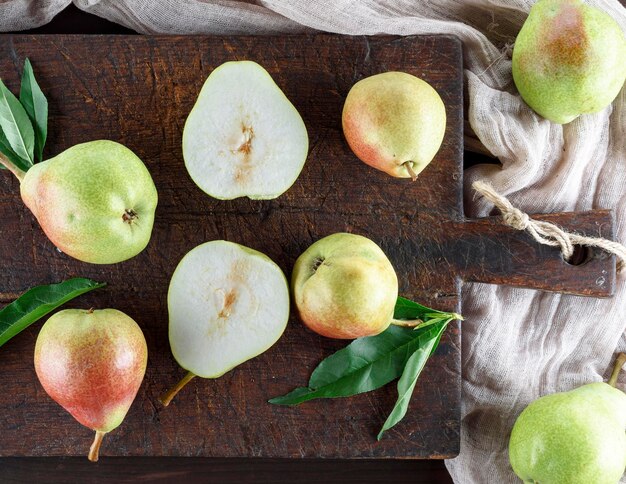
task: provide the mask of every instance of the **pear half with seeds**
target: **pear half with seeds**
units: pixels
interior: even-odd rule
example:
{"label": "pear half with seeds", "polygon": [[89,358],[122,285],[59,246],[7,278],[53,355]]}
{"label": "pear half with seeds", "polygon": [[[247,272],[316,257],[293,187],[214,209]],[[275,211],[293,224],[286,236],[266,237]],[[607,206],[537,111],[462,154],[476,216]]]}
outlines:
{"label": "pear half with seeds", "polygon": [[232,199],[245,196],[254,199],[274,199],[289,189],[298,177],[304,165],[308,151],[308,134],[304,123],[299,113],[264,68],[252,61],[234,61],[222,64],[209,75],[186,122],[183,133],[182,149],[186,167],[193,181],[210,196],[220,199]]}
{"label": "pear half with seeds", "polygon": [[161,398],[162,403],[167,406],[180,389],[196,376],[207,378],[217,378],[242,363],[266,351],[278,340],[285,330],[289,316],[289,293],[287,281],[283,272],[269,257],[255,250],[228,241],[218,240],[202,244],[186,254],[178,265],[171,279],[168,295],[169,325],[169,337],[172,353],[179,364],[188,371],[187,375]]}

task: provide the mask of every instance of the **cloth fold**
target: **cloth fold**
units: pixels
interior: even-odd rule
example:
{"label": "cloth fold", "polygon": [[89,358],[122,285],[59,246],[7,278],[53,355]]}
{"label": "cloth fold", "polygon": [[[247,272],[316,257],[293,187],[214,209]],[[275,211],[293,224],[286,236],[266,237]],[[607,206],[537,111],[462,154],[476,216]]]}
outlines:
{"label": "cloth fold", "polygon": [[[348,34],[454,34],[463,41],[465,77],[469,100],[466,118],[479,141],[502,165],[479,165],[466,170],[465,210],[470,217],[487,216],[493,207],[482,198],[474,199],[470,186],[474,180],[484,179],[526,214],[608,208],[615,210],[617,240],[626,242],[626,94],[623,88],[614,104],[598,114],[586,115],[563,127],[540,118],[522,102],[511,79],[510,48],[533,2],[529,0],[433,0],[424,3],[411,0],[321,0],[306,2],[299,0],[259,0],[255,2],[215,0],[73,0],[79,8],[144,33],[268,34],[324,31]],[[456,483],[519,482],[510,469],[507,453],[508,437],[515,418],[530,401],[551,392],[568,390],[604,377],[616,351],[626,351],[626,289],[623,276],[618,279],[616,297],[603,300],[481,284],[466,284],[463,294],[463,392],[461,454],[446,464]],[[69,0],[5,0],[0,3],[0,31],[13,31],[42,25],[69,4]],[[626,30],[626,12],[617,0],[591,0],[586,2],[604,10]]]}

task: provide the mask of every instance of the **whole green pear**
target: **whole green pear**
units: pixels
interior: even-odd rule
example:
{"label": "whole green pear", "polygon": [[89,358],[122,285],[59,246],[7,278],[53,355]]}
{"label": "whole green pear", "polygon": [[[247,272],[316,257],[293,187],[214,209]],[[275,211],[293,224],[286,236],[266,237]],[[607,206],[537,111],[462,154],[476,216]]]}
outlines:
{"label": "whole green pear", "polygon": [[49,160],[33,165],[23,176],[21,183],[22,199],[35,216],[49,239],[63,252],[82,261],[98,264],[116,263],[133,257],[143,250],[150,240],[157,201],[157,192],[149,172],[143,163],[131,150],[120,144],[109,140],[99,140],[76,145]]}
{"label": "whole green pear", "polygon": [[544,396],[533,402],[521,413],[514,425],[509,444],[510,463],[515,473],[526,483],[553,484],[616,484],[625,472],[626,464],[626,394],[607,383],[598,382],[585,385],[571,391]]}
{"label": "whole green pear", "polygon": [[514,81],[524,101],[534,110],[546,119],[561,124],[568,123],[582,114],[600,111],[611,103],[619,93],[626,77],[626,40],[620,26],[605,12],[585,4],[579,0],[539,0],[533,6],[515,41],[512,57],[512,72]]}
{"label": "whole green pear", "polygon": [[394,310],[398,294],[398,280],[393,266],[381,248],[373,241],[363,236],[349,233],[335,233],[318,240],[299,256],[294,265],[291,283],[295,305],[302,321],[308,328],[326,337],[342,339],[351,339],[379,334],[388,328],[393,321]]}
{"label": "whole green pear", "polygon": [[435,89],[427,82],[408,73],[391,71],[378,74],[360,80],[351,88],[346,98],[342,113],[342,125],[345,138],[355,155],[363,162],[394,177],[415,179],[433,159],[440,148],[444,137],[446,126],[446,111],[443,101]]}

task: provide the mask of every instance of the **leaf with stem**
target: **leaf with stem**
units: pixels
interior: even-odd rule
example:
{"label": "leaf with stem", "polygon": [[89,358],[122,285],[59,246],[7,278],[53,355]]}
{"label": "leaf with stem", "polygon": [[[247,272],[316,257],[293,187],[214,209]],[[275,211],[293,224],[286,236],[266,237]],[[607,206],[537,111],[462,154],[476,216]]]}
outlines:
{"label": "leaf with stem", "polygon": [[298,388],[288,394],[271,399],[270,403],[284,405],[296,405],[313,399],[343,397],[374,390],[401,376],[410,357],[418,350],[429,345],[431,341],[437,342],[442,330],[437,324],[441,325],[459,317],[457,314],[437,311],[399,297],[395,317],[400,316],[404,319],[420,319],[424,322],[415,328],[392,326],[379,335],[357,339],[344,348],[323,360],[314,370],[306,387]]}
{"label": "leaf with stem", "polygon": [[463,318],[458,314],[434,310],[415,302],[399,297],[395,306],[393,323],[419,322],[414,328],[406,327],[401,324],[391,326],[379,335],[357,339],[344,348],[323,360],[313,371],[307,387],[297,388],[285,395],[268,400],[271,404],[286,405],[295,405],[318,398],[345,397],[376,389],[398,378],[398,398],[394,407],[378,435],[379,441],[385,431],[397,424],[406,414],[410,400],[418,379],[429,357],[434,353],[447,326],[452,320]]}
{"label": "leaf with stem", "polygon": [[410,356],[426,341],[432,339],[435,335],[431,328],[416,329],[391,326],[379,335],[357,339],[345,348],[328,357],[319,364],[312,374],[307,387],[298,388],[283,396],[270,399],[270,403],[282,405],[295,405],[318,398],[333,398],[350,396],[379,388],[400,376]]}

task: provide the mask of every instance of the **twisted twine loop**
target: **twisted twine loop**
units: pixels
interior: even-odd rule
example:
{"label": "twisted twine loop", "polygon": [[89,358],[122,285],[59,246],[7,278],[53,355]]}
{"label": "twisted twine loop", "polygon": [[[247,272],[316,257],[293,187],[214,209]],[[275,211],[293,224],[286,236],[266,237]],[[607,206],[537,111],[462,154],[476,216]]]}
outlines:
{"label": "twisted twine loop", "polygon": [[569,260],[574,255],[574,246],[578,245],[592,247],[596,247],[616,256],[617,260],[617,271],[621,272],[626,265],[626,247],[620,243],[599,237],[590,237],[568,232],[551,223],[532,219],[528,215],[512,205],[508,199],[495,191],[492,186],[482,181],[476,181],[471,185],[474,189],[497,207],[502,214],[503,222],[507,225],[517,230],[526,230],[537,242],[546,245],[559,247],[565,260]]}

